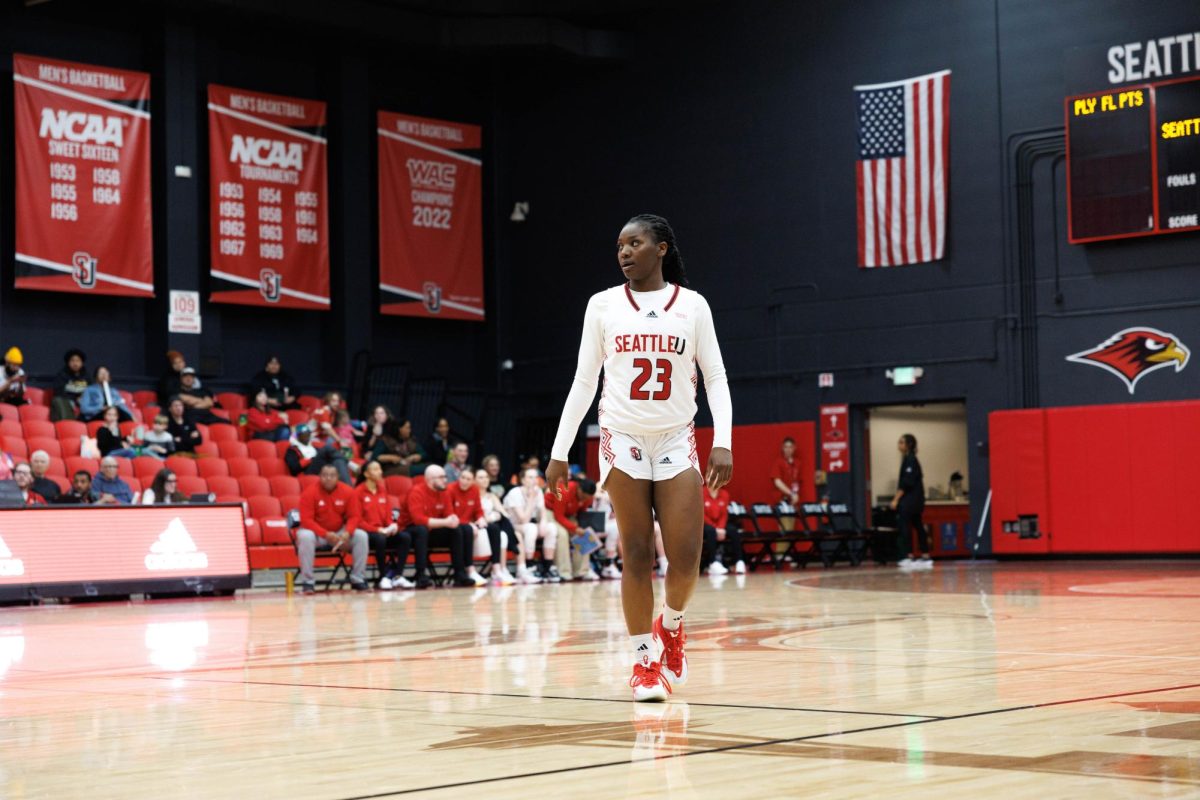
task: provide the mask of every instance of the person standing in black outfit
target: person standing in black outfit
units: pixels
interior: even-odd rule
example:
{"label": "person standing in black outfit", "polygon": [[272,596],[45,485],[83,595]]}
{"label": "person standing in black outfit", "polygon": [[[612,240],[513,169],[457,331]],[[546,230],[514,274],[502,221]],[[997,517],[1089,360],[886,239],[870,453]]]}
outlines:
{"label": "person standing in black outfit", "polygon": [[922,514],[925,503],[925,490],[921,466],[917,458],[917,439],[911,434],[905,433],[898,439],[898,449],[902,456],[902,460],[896,493],[891,502],[891,508],[897,512],[898,540],[903,543],[907,542],[910,548],[912,544],[912,528],[916,528],[920,558],[910,549],[908,557],[900,561],[899,566],[903,568],[922,569],[932,569],[928,532],[922,520]]}

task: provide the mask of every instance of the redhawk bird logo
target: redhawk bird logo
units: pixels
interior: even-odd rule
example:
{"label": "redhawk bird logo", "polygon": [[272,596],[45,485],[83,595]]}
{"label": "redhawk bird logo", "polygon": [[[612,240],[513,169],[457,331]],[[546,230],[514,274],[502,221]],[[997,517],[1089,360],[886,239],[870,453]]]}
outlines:
{"label": "redhawk bird logo", "polygon": [[1126,384],[1130,394],[1134,393],[1137,382],[1147,374],[1156,370],[1173,366],[1176,373],[1180,371],[1187,365],[1190,354],[1174,335],[1156,329],[1141,327],[1121,330],[1098,346],[1067,356],[1068,361],[1100,367],[1114,374]]}

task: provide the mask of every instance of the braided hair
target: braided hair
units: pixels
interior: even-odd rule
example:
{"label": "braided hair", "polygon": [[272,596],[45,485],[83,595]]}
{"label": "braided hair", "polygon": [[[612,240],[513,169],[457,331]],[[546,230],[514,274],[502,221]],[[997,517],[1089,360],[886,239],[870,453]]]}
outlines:
{"label": "braided hair", "polygon": [[654,238],[656,243],[666,242],[668,249],[663,258],[663,277],[665,281],[687,288],[688,282],[682,257],[677,246],[675,234],[668,221],[663,217],[651,214],[639,214],[631,218],[627,224],[637,224],[643,227]]}

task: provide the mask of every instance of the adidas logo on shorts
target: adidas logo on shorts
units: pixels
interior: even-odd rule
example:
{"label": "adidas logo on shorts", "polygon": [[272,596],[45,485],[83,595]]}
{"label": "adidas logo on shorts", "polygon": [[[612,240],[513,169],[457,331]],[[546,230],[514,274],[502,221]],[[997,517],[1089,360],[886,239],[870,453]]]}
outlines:
{"label": "adidas logo on shorts", "polygon": [[669,457],[665,456],[657,463],[662,464],[670,464],[672,463]]}

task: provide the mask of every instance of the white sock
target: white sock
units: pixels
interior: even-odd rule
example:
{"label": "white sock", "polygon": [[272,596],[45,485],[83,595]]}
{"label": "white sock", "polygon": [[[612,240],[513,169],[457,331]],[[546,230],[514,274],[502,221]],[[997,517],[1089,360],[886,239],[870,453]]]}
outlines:
{"label": "white sock", "polygon": [[663,609],[663,628],[670,631],[678,630],[684,618],[684,611],[680,610],[675,610],[664,604]]}
{"label": "white sock", "polygon": [[640,664],[647,666],[651,663],[656,660],[657,653],[653,640],[653,633],[630,636],[631,649],[633,656],[633,662],[635,665]]}

